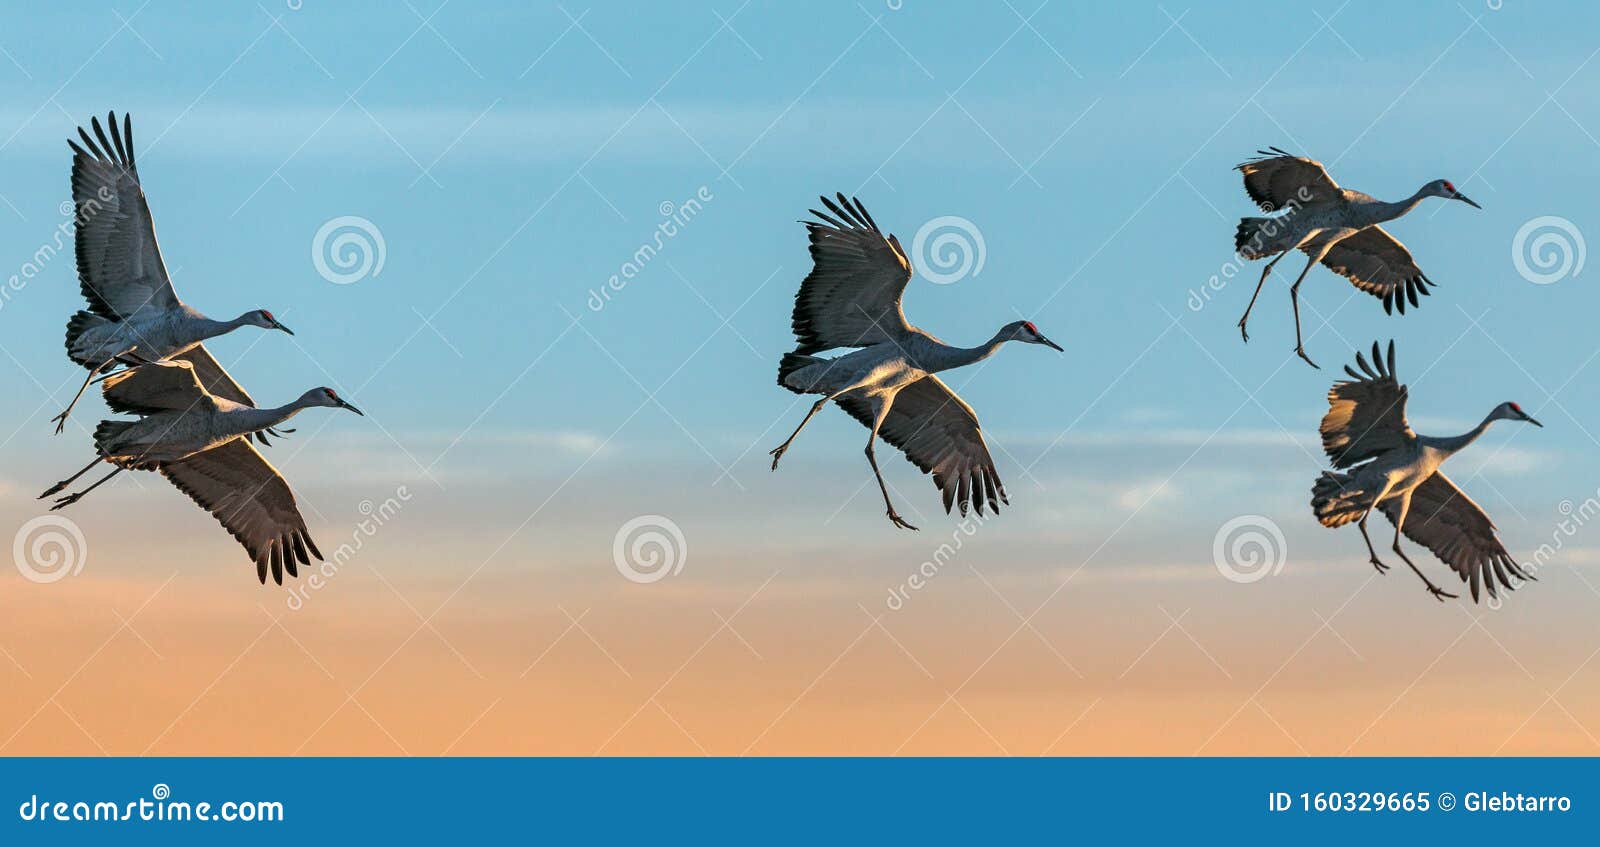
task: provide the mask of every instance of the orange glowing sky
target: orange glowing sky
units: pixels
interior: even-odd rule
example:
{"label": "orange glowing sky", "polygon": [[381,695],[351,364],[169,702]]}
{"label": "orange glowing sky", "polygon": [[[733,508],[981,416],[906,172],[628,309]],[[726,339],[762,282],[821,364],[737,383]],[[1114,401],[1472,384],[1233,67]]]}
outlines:
{"label": "orange glowing sky", "polygon": [[[98,512],[78,516],[90,548],[81,574],[38,585],[8,569],[0,580],[0,751],[9,754],[1174,754],[1590,754],[1600,751],[1600,668],[1589,640],[1570,638],[1596,602],[1583,584],[1595,554],[1576,547],[1498,610],[1431,602],[1406,571],[1377,576],[1349,546],[1360,540],[1294,524],[1284,570],[1245,585],[1223,580],[1209,558],[1132,560],[1100,550],[1096,536],[1059,534],[1052,560],[1026,559],[1043,540],[1008,538],[995,522],[978,528],[924,586],[890,608],[887,598],[950,533],[891,536],[895,553],[865,555],[783,517],[756,534],[715,513],[740,498],[729,492],[705,511],[681,512],[688,550],[682,571],[646,585],[622,580],[612,561],[612,528],[582,505],[605,489],[602,471],[512,534],[517,522],[490,512],[473,519],[428,482],[408,491],[411,497],[324,586],[292,605],[283,589],[259,586],[233,543],[155,477],[108,492]],[[392,482],[338,483],[330,480],[303,489],[335,526],[359,517],[358,488],[380,501]],[[871,511],[838,519],[845,535],[878,530]],[[318,533],[325,552],[345,541],[325,527]],[[32,506],[12,495],[4,505],[19,516]]]}
{"label": "orange glowing sky", "polygon": [[[1594,265],[1532,273],[1520,248],[1558,248],[1530,226],[1552,215],[1600,245],[1600,60],[1580,33],[1600,32],[1597,4],[1342,3],[1325,17],[1299,4],[941,3],[495,4],[422,4],[158,4],[30,4],[0,31],[0,398],[0,594],[0,754],[448,754],[1600,754],[1600,370]],[[128,472],[61,513],[83,537],[59,580],[30,580],[40,490],[84,464],[105,405],[90,393],[59,438],[50,424],[85,376],[62,356],[62,326],[84,303],[71,253],[68,147],[77,124],[111,109],[134,116],[142,181],[180,297],[215,318],[269,307],[296,335],[243,328],[207,346],[265,406],[326,384],[367,414],[309,409],[267,454],[291,482],[316,542],[344,565],[302,600],[258,583],[242,549],[156,474]],[[856,193],[919,269],[905,296],[908,319],[956,345],[978,343],[1012,320],[1032,320],[1066,351],[1017,344],[947,379],[976,412],[1012,502],[965,537],[928,480],[882,445],[878,461],[913,534],[890,527],[862,451],[868,433],[834,407],[818,415],[773,473],[766,455],[800,420],[809,402],[772,384],[810,258],[800,216],[831,191]],[[1500,607],[1432,600],[1404,565],[1376,575],[1355,529],[1324,530],[1308,511],[1310,485],[1328,463],[1316,433],[1330,382],[1357,350],[1393,336],[1418,433],[1458,434],[1504,400],[1518,400],[1548,428],[1501,424],[1449,465],[1450,477],[1492,515],[1508,548],[1539,574]],[[1233,166],[1268,144],[1322,158],[1340,184],[1394,200],[1435,178],[1453,179],[1484,208],[1432,201],[1393,227],[1439,289],[1403,317],[1322,267],[1309,272],[1299,303],[1316,371],[1292,356],[1291,258],[1261,294],[1245,345],[1236,326],[1258,272],[1231,253],[1238,216],[1256,214]],[[648,584],[626,579],[614,560],[619,530],[655,515],[681,531],[675,570]],[[354,216],[371,224],[362,279],[328,272],[328,226]],[[1241,519],[1277,533],[1264,570],[1237,581],[1225,527]],[[971,275],[934,284],[939,221],[970,223]],[[367,533],[357,527],[404,489],[404,504]],[[1451,588],[1454,575],[1414,545],[1412,558]]]}

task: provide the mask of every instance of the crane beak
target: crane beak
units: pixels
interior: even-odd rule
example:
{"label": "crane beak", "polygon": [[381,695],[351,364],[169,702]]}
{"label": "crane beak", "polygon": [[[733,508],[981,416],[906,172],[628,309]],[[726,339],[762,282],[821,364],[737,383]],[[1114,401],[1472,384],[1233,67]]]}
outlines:
{"label": "crane beak", "polygon": [[295,333],[280,322],[274,320],[274,328],[282,331],[289,335],[293,336]]}
{"label": "crane beak", "polygon": [[341,399],[338,402],[339,407],[353,412],[364,417],[364,413],[353,405]]}
{"label": "crane beak", "polygon": [[1063,348],[1054,342],[1040,335],[1037,342],[1049,347],[1059,352],[1064,352]]}
{"label": "crane beak", "polygon": [[1538,421],[1530,416],[1524,415],[1524,420],[1538,427],[1543,428],[1543,424]]}
{"label": "crane beak", "polygon": [[1454,196],[1454,198],[1467,204],[1477,209],[1483,209],[1480,205],[1464,195],[1457,192]]}

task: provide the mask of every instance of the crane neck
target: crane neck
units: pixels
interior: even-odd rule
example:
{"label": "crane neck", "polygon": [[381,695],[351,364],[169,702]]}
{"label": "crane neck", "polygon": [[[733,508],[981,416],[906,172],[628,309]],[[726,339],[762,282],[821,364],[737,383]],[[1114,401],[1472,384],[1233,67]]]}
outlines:
{"label": "crane neck", "polygon": [[204,340],[220,336],[228,333],[247,324],[246,315],[242,315],[232,320],[221,321],[203,316],[195,317],[195,325],[197,329],[197,340]]}
{"label": "crane neck", "polygon": [[941,344],[926,362],[924,369],[930,372],[936,372],[966,366],[986,359],[993,355],[1010,338],[1004,337],[1004,329],[995,334],[989,341],[975,347],[956,347]]}
{"label": "crane neck", "polygon": [[1409,197],[1397,202],[1379,202],[1377,219],[1380,221],[1394,220],[1411,212],[1427,197],[1431,195],[1425,193],[1423,189],[1419,190]]}
{"label": "crane neck", "polygon": [[238,423],[242,432],[251,432],[280,425],[296,415],[310,404],[305,403],[302,398],[282,406],[267,408],[245,408],[237,410],[233,413],[234,420]]}
{"label": "crane neck", "polygon": [[1432,437],[1424,439],[1427,445],[1444,452],[1447,456],[1455,454],[1477,440],[1490,426],[1497,419],[1492,411],[1482,422],[1467,432],[1453,437]]}

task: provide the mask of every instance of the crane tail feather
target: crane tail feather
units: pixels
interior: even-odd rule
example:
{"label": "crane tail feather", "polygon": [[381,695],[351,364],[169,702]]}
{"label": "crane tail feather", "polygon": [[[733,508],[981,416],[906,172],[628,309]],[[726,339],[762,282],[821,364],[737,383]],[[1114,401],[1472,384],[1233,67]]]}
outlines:
{"label": "crane tail feather", "polygon": [[112,323],[112,321],[87,311],[80,310],[69,319],[66,330],[65,343],[69,358],[85,367],[92,368],[102,363],[88,354],[92,344],[79,344],[86,332],[97,327]]}
{"label": "crane tail feather", "polygon": [[1240,219],[1236,230],[1235,245],[1236,254],[1247,259],[1259,259],[1276,252],[1267,242],[1271,235],[1264,227],[1275,219],[1260,217],[1246,217]]}
{"label": "crane tail feather", "polygon": [[136,422],[132,421],[102,420],[96,427],[93,437],[97,450],[103,455],[114,455],[119,449],[118,441],[126,430],[134,426]]}
{"label": "crane tail feather", "polygon": [[1372,507],[1373,493],[1353,486],[1354,479],[1353,475],[1325,471],[1313,484],[1311,505],[1318,520],[1325,527],[1336,528],[1360,519]]}
{"label": "crane tail feather", "polygon": [[784,354],[780,362],[777,380],[778,385],[797,394],[813,393],[814,379],[808,380],[799,372],[812,365],[828,361],[824,358],[793,352]]}

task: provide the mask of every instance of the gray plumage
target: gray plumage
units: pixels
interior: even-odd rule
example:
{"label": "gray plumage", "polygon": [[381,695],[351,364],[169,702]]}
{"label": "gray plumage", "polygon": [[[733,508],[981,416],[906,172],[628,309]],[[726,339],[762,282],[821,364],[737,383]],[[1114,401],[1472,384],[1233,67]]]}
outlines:
{"label": "gray plumage", "polygon": [[193,365],[186,361],[153,362],[113,374],[104,381],[103,398],[114,411],[139,416],[136,420],[101,420],[94,435],[97,459],[39,496],[55,495],[102,461],[116,466],[109,474],[79,492],[59,498],[52,509],[67,507],[123,470],[156,470],[212,515],[247,549],[263,583],[268,572],[281,584],[284,570],[297,576],[296,563],[308,564],[307,551],[320,558],[295,503],[294,495],[280,473],[248,442],[250,436],[280,425],[304,409],[319,406],[344,408],[361,413],[329,388],[312,389],[288,405],[272,408],[257,408],[209,393]]}
{"label": "gray plumage", "polygon": [[113,112],[108,115],[109,135],[96,118],[91,121],[94,137],[80,127],[78,131],[83,146],[69,139],[73,155],[71,183],[75,212],[75,251],[81,291],[90,309],[73,314],[67,325],[66,346],[69,359],[91,370],[70,405],[54,419],[59,434],[78,399],[96,376],[120,362],[133,367],[143,362],[164,360],[201,350],[191,358],[213,394],[253,406],[249,397],[203,349],[201,342],[247,325],[290,332],[270,311],[257,308],[228,321],[213,320],[182,302],[176,294],[157,243],[152,216],[137,173],[130,118],[125,114],[120,128]]}
{"label": "gray plumage", "polygon": [[1408,301],[1414,307],[1435,283],[1422,272],[1405,246],[1379,225],[1409,213],[1428,196],[1458,200],[1480,208],[1445,179],[1431,181],[1400,202],[1383,202],[1363,193],[1338,187],[1318,161],[1273,148],[1259,152],[1261,156],[1238,165],[1247,194],[1263,211],[1283,213],[1273,217],[1242,217],[1235,235],[1236,253],[1251,260],[1277,254],[1264,268],[1250,303],[1238,325],[1246,342],[1249,314],[1269,273],[1282,257],[1298,249],[1310,258],[1290,289],[1297,336],[1296,354],[1316,368],[1303,349],[1298,307],[1298,289],[1312,266],[1319,262],[1381,300],[1387,313],[1397,308],[1403,315]]}
{"label": "gray plumage", "polygon": [[[983,360],[1014,339],[1062,349],[1025,320],[1007,324],[986,343],[972,348],[953,347],[908,323],[900,302],[914,269],[896,237],[883,234],[860,201],[840,194],[836,201],[820,198],[829,213],[812,210],[818,221],[806,221],[814,267],[797,293],[792,322],[798,347],[781,359],[777,384],[798,394],[822,394],[788,440],[770,452],[773,471],[802,428],[831,399],[870,430],[866,453],[886,505],[888,517],[898,527],[916,529],[897,514],[875,458],[874,443],[880,435],[923,472],[932,474],[947,513],[953,508],[997,511],[1008,499],[973,410],[934,374]],[[860,348],[835,358],[811,355],[835,348]]]}
{"label": "gray plumage", "polygon": [[1332,529],[1356,521],[1369,550],[1370,562],[1382,573],[1388,566],[1379,560],[1366,530],[1366,520],[1375,507],[1397,527],[1392,550],[1422,578],[1431,594],[1439,598],[1456,596],[1438,589],[1408,558],[1399,545],[1402,532],[1414,542],[1427,548],[1469,584],[1473,600],[1478,600],[1481,586],[1486,586],[1491,597],[1497,596],[1496,583],[1508,590],[1533,577],[1517,564],[1497,537],[1494,524],[1484,511],[1439,470],[1443,462],[1475,441],[1495,420],[1516,420],[1543,426],[1510,401],[1497,406],[1472,430],[1455,437],[1432,437],[1413,433],[1406,420],[1407,388],[1397,381],[1394,370],[1394,346],[1392,341],[1384,358],[1374,343],[1371,364],[1358,352],[1356,362],[1361,372],[1345,366],[1352,379],[1336,382],[1328,393],[1329,410],[1320,426],[1324,449],[1339,472],[1324,472],[1313,486],[1312,508],[1320,523]]}

